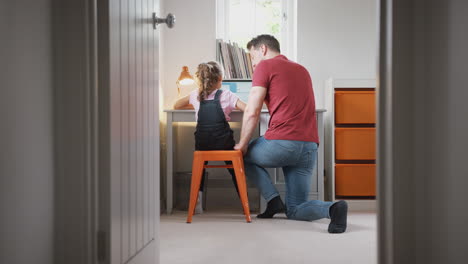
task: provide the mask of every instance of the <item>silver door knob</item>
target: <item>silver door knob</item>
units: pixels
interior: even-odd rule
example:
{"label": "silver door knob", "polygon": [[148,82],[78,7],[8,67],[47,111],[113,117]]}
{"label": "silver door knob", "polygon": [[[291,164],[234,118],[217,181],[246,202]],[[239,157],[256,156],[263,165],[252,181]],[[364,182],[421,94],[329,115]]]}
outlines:
{"label": "silver door knob", "polygon": [[169,13],[166,18],[159,18],[157,17],[155,12],[152,13],[153,24],[153,28],[156,29],[158,24],[166,23],[168,27],[169,28],[170,28],[174,27],[176,20],[175,16],[173,14]]}

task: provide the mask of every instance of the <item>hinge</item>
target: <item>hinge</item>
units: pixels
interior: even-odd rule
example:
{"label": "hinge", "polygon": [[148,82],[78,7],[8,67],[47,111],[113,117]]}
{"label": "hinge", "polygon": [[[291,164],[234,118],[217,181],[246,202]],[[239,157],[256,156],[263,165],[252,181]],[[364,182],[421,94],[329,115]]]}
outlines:
{"label": "hinge", "polygon": [[97,256],[98,262],[102,262],[106,261],[106,257],[107,245],[106,240],[107,242],[106,232],[104,231],[98,231],[97,234]]}

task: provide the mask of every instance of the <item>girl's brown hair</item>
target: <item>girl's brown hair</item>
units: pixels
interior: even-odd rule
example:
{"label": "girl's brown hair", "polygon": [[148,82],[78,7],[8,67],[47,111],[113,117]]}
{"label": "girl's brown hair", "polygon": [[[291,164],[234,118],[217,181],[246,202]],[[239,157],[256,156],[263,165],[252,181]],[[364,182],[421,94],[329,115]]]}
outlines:
{"label": "girl's brown hair", "polygon": [[219,81],[219,80],[223,75],[223,70],[221,66],[215,61],[209,61],[211,62],[203,63],[199,64],[197,70],[195,74],[195,79],[199,88],[199,92],[198,101],[202,101],[212,92],[217,88],[216,85]]}

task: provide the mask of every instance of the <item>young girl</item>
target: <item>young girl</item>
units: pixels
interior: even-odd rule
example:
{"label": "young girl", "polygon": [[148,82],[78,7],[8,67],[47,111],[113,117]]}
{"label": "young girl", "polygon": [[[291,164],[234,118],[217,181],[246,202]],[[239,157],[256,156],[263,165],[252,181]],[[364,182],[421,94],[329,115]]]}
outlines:
{"label": "young girl", "polygon": [[[195,137],[195,150],[233,150],[235,143],[232,131],[228,122],[230,119],[230,114],[235,108],[244,111],[245,107],[245,103],[239,99],[236,95],[227,90],[220,90],[222,81],[223,71],[220,65],[216,62],[210,61],[211,62],[199,64],[195,75],[195,79],[199,89],[193,91],[188,95],[178,100],[174,105],[174,109],[180,109],[185,107],[189,104],[193,105],[197,122]],[[205,176],[202,180],[195,213],[202,213],[201,203]],[[228,169],[231,175],[237,192],[238,190],[235,175],[233,169]],[[230,162],[225,163],[230,164]]]}

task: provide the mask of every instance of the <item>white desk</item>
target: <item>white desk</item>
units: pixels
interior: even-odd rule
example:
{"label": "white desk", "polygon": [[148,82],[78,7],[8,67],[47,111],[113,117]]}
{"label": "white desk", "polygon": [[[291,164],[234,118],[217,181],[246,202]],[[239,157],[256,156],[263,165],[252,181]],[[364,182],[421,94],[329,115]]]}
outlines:
{"label": "white desk", "polygon": [[[195,122],[195,115],[194,110],[175,110],[169,109],[163,111],[167,113],[166,154],[167,160],[166,169],[167,173],[166,178],[166,211],[168,215],[172,212],[173,204],[173,178],[174,174],[173,163],[174,150],[173,127],[173,122]],[[308,199],[316,199],[323,200],[324,198],[323,186],[324,182],[324,161],[323,163],[324,153],[322,143],[318,150],[318,154],[316,170],[314,171],[315,177],[312,182],[312,188]],[[274,183],[278,190],[282,196],[285,194],[285,188],[284,181],[282,181],[282,170],[278,169],[268,169]],[[264,135],[268,127],[269,115],[268,110],[264,109],[261,113],[260,118],[260,135]],[[326,110],[322,109],[317,109],[318,132],[321,142],[324,142],[324,137],[323,114]],[[243,113],[239,111],[233,111],[231,114],[231,122],[241,122]],[[261,204],[260,209],[263,210],[265,206],[264,200]]]}

